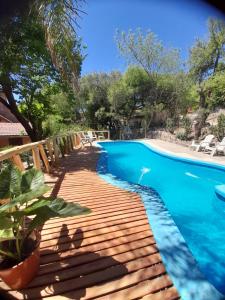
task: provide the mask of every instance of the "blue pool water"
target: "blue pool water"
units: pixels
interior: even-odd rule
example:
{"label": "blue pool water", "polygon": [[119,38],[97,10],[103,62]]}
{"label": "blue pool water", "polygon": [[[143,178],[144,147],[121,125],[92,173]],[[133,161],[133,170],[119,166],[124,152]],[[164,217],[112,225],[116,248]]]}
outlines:
{"label": "blue pool water", "polygon": [[137,142],[105,142],[100,144],[107,152],[107,171],[112,174],[121,179],[131,183],[138,184],[152,188],[158,193],[183,236],[200,269],[204,274],[208,281],[214,285],[222,294],[225,294],[225,202],[217,197],[215,191],[215,186],[221,185],[225,184],[225,168],[213,166],[171,157],[157,152],[142,144]]}

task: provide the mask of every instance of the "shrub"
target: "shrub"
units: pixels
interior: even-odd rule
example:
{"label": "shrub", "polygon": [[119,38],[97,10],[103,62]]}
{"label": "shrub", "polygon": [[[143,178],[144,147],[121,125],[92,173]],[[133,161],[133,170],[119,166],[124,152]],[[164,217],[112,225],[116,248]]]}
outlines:
{"label": "shrub", "polygon": [[176,127],[175,120],[172,118],[167,118],[166,123],[166,127],[167,131],[171,132],[169,133],[174,133],[174,131]]}
{"label": "shrub", "polygon": [[219,139],[217,140],[222,140],[225,135],[225,116],[224,114],[220,114],[218,117],[217,121],[217,125],[211,126],[211,128],[210,129],[213,134]]}
{"label": "shrub", "polygon": [[187,140],[188,138],[188,134],[187,136],[186,132],[179,132],[176,134],[176,138],[180,140]]}
{"label": "shrub", "polygon": [[185,116],[182,120],[182,127],[183,127],[185,131],[185,134],[188,138],[189,133],[190,135],[192,131],[192,125],[191,120],[187,117]]}

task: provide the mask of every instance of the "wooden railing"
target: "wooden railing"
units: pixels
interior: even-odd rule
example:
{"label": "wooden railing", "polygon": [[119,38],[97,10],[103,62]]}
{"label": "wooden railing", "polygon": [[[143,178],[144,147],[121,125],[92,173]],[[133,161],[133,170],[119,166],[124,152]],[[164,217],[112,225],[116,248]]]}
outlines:
{"label": "wooden railing", "polygon": [[[51,173],[51,167],[59,164],[59,159],[69,153],[75,149],[83,146],[81,142],[81,133],[86,134],[86,132],[76,132],[50,138],[40,141],[19,146],[14,147],[0,152],[0,163],[6,160],[11,160],[21,171],[25,170],[27,166],[31,157],[33,165],[36,169],[45,169],[46,173]],[[110,135],[109,131],[91,131],[96,135],[97,139],[110,139]],[[24,154],[26,154],[26,158],[23,158]]]}

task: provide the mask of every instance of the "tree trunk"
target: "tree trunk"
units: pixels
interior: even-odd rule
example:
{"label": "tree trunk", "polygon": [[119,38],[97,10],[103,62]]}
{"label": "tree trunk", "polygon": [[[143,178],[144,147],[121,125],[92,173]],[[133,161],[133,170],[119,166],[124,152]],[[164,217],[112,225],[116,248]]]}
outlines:
{"label": "tree trunk", "polygon": [[7,103],[2,97],[1,99],[1,103],[6,106],[17,119],[23,126],[25,129],[31,140],[32,142],[37,141],[37,135],[36,133],[31,126],[29,122],[20,112],[16,103],[16,101],[13,94],[12,89],[11,81],[8,75],[4,75],[6,76],[1,76],[0,81],[1,86],[2,84],[2,90],[6,96],[6,97],[8,101]]}
{"label": "tree trunk", "polygon": [[197,140],[199,139],[201,135],[202,129],[205,125],[206,120],[209,114],[209,112],[205,109],[207,108],[205,92],[202,87],[201,85],[199,88],[198,94],[199,92],[199,110],[197,118],[195,121],[194,130],[194,139]]}

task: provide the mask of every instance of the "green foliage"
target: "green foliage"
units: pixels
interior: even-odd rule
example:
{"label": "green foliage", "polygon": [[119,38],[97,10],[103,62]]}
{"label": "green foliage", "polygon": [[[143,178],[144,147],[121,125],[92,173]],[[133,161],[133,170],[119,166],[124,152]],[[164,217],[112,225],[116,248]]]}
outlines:
{"label": "green foliage", "polygon": [[148,76],[143,69],[136,67],[129,67],[120,80],[111,85],[109,89],[108,95],[110,103],[111,103],[113,112],[117,115],[122,117],[126,119],[130,119],[132,117],[136,110],[143,108],[145,99],[148,97],[148,93],[151,85],[151,81]]}
{"label": "green foliage", "polygon": [[184,128],[186,137],[190,136],[189,135],[192,131],[192,124],[191,120],[187,117],[186,116],[184,117],[183,118],[181,123],[183,128]]}
{"label": "green foliage", "polygon": [[204,85],[206,96],[207,94],[207,99],[206,99],[209,109],[212,110],[216,108],[221,107],[221,108],[225,107],[225,72],[223,71],[219,71],[221,72],[218,72],[205,81]]}
{"label": "green foliage", "polygon": [[186,132],[179,132],[176,134],[176,138],[180,140],[185,141],[188,139],[188,136]]}
{"label": "green foliage", "polygon": [[[22,124],[33,141],[43,138],[42,123],[51,112],[52,107],[51,102],[51,96],[62,91],[70,93],[75,91],[80,73],[82,59],[81,50],[81,41],[77,36],[70,22],[76,19],[78,7],[75,5],[76,1],[72,2],[68,5],[67,1],[31,1],[31,7],[23,13],[14,11],[15,15],[0,24],[0,32],[1,36],[0,45],[0,84],[8,100],[2,104],[6,105]],[[18,95],[19,101],[15,100],[14,95]]]}
{"label": "green foliage", "polygon": [[104,73],[96,73],[90,74],[81,78],[80,85],[80,91],[77,98],[78,108],[83,119],[84,117],[89,127],[97,129],[99,127],[103,127],[110,124],[112,121],[112,117],[110,109],[110,104],[108,100],[108,90],[111,84],[112,84],[120,79],[121,75],[119,72],[112,72],[108,74]]}
{"label": "green foliage", "polygon": [[[193,47],[191,48],[189,61],[190,69],[189,71],[192,78],[196,85],[196,89],[198,96],[198,106],[199,110],[198,123],[195,127],[195,139],[198,139],[201,134],[201,129],[204,127],[207,116],[208,115],[200,113],[204,110],[210,110],[214,109],[217,105],[222,106],[224,105],[224,80],[223,76],[225,68],[225,24],[223,20],[217,19],[209,19],[208,26],[209,35],[207,40],[202,40],[198,39]],[[222,82],[220,81],[222,78]]]}
{"label": "green foliage", "polygon": [[196,82],[200,83],[204,80],[215,74],[218,69],[224,69],[224,56],[225,52],[224,48],[225,44],[225,24],[223,20],[219,20],[209,19],[208,25],[209,35],[208,40],[197,40],[195,45],[191,48],[189,61],[190,67],[190,74],[192,75]]}
{"label": "green foliage", "polygon": [[72,1],[64,0],[52,0],[48,1],[42,0],[38,1],[33,1],[33,3],[31,11],[35,14],[37,14],[38,20],[42,27],[45,33],[46,43],[51,55],[52,60],[54,65],[60,73],[63,80],[67,82],[73,91],[77,91],[78,78],[80,74],[82,61],[83,61],[84,57],[81,51],[87,47],[82,46],[82,42],[74,29],[78,26],[77,21],[81,12],[81,6],[82,0],[76,0]]}
{"label": "green foliage", "polygon": [[176,128],[176,121],[172,118],[167,118],[166,123],[166,128],[170,133],[174,133],[174,132]]}
{"label": "green foliage", "polygon": [[[89,209],[74,203],[66,203],[63,199],[59,198],[44,197],[43,195],[50,189],[44,182],[44,176],[42,172],[35,169],[31,169],[27,171],[22,172],[13,165],[9,165],[2,170],[0,174],[0,199],[9,199],[0,205],[0,254],[3,258],[12,258],[17,263],[24,259],[24,243],[34,229],[36,229],[51,217],[65,217],[90,213]],[[25,226],[25,221],[28,216],[30,220],[27,229]],[[8,248],[5,247],[5,242],[10,240],[16,241],[13,243],[8,243]]]}
{"label": "green foliage", "polygon": [[213,126],[211,126],[211,131],[218,139],[220,142],[225,136],[225,116],[224,114],[220,114],[218,117],[217,121],[217,125]]}
{"label": "green foliage", "polygon": [[180,57],[179,56],[179,51],[176,49],[166,49],[162,44],[162,43],[153,32],[149,31],[144,35],[140,28],[135,31],[121,32],[117,30],[115,38],[120,53],[126,60],[130,65],[136,65],[144,69],[148,75],[157,74],[168,73],[172,73],[176,72],[179,68]]}

